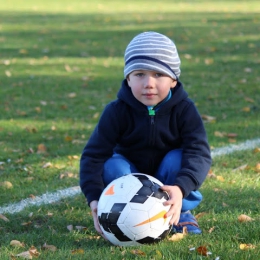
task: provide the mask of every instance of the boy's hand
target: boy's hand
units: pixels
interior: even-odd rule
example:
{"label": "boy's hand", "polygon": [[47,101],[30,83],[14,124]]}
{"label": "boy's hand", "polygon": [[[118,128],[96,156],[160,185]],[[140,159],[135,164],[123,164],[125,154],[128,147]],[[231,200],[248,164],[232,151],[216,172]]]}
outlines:
{"label": "boy's hand", "polygon": [[161,187],[162,190],[167,192],[170,198],[168,201],[164,202],[165,207],[166,206],[171,205],[171,207],[169,211],[167,212],[166,217],[172,216],[170,223],[172,225],[177,225],[179,221],[182,205],[183,194],[181,190],[178,186],[173,186],[165,185]]}
{"label": "boy's hand", "polygon": [[94,226],[97,232],[105,239],[106,239],[106,238],[103,233],[100,227],[98,219],[97,211],[98,201],[92,201],[90,204],[90,206],[91,210],[94,223]]}

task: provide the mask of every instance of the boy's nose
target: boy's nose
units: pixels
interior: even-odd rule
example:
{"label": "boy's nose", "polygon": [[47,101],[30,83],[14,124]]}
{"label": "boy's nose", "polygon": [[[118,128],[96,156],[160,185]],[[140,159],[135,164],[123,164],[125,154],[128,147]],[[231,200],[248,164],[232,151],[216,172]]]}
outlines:
{"label": "boy's nose", "polygon": [[148,88],[146,87],[150,88],[154,86],[154,78],[151,76],[147,76],[146,78],[145,76],[144,87],[145,87]]}

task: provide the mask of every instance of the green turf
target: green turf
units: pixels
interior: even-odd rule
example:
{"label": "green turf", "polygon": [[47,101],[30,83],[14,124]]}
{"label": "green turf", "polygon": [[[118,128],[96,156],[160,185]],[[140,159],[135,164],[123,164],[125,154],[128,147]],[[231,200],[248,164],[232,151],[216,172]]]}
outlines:
{"label": "green turf", "polygon": [[[0,182],[9,181],[13,186],[12,190],[0,186],[0,207],[31,197],[78,185],[78,159],[82,150],[98,120],[105,105],[116,97],[123,75],[123,57],[126,46],[135,35],[143,31],[152,30],[168,35],[175,41],[182,62],[180,79],[202,115],[216,117],[212,122],[204,122],[212,149],[260,137],[260,78],[259,74],[260,26],[260,6],[258,1],[187,1],[85,1],[81,0],[69,1],[9,0],[0,2]],[[208,259],[260,259],[260,219],[259,170],[255,167],[260,161],[260,153],[249,150],[214,158],[212,172],[220,178],[208,178],[201,188],[205,199],[193,214],[207,212],[198,221],[204,232],[202,236],[189,236],[178,242],[165,241],[156,246],[139,247],[145,255],[139,256],[132,252],[135,248],[117,248],[96,237],[90,214],[83,195],[40,207],[30,207],[17,214],[3,214],[11,221],[7,222],[0,218],[0,245],[1,259],[8,259],[34,245],[40,253],[39,259],[204,259],[192,247],[206,246],[211,253]],[[240,224],[237,219],[242,213],[252,217],[254,221]],[[24,248],[16,248],[9,245],[13,239],[26,243]],[[44,243],[55,246],[59,249],[53,253],[42,249]],[[255,248],[243,251],[239,249],[239,244],[253,244]],[[75,226],[85,226],[88,230],[81,231],[75,230]],[[245,169],[233,170],[245,164],[249,165]],[[67,225],[74,225],[74,231],[69,232]],[[68,177],[60,178],[68,173]],[[214,227],[213,232],[207,232]]]}

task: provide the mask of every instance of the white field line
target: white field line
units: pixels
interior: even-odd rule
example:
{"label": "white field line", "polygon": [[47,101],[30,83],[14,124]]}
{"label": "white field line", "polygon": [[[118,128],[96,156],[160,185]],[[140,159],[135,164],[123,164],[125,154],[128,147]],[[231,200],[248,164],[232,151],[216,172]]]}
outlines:
{"label": "white field line", "polygon": [[256,139],[248,140],[242,143],[238,144],[229,145],[221,148],[217,148],[213,150],[212,150],[211,154],[212,158],[219,156],[230,154],[234,152],[240,151],[253,149],[259,146],[260,144],[260,138],[258,138]]}
{"label": "white field line", "polygon": [[[64,198],[71,197],[75,196],[81,193],[80,187],[78,186],[74,186],[76,187],[73,187],[61,190],[57,190],[56,192],[50,193],[46,193],[42,195],[35,198],[30,198],[19,201],[21,202],[11,204],[1,207],[0,208],[0,214],[7,213],[12,214],[17,213],[21,211],[25,208],[29,206],[38,206],[46,204],[50,204],[56,202],[57,202]],[[212,158],[219,156],[221,156],[233,153],[233,152],[253,149],[260,145],[260,138],[257,139],[249,140],[239,144],[234,145],[236,144],[226,146],[221,148],[217,148],[215,149],[211,152]]]}
{"label": "white field line", "polygon": [[61,199],[74,196],[81,193],[79,186],[74,186],[76,187],[73,187],[61,190],[57,190],[56,192],[50,193],[46,193],[40,196],[36,196],[35,198],[30,198],[22,200],[20,202],[7,205],[3,207],[0,207],[0,214],[7,213],[11,214],[16,213],[21,211],[25,208],[29,206],[38,206],[46,204],[49,204],[60,201]]}

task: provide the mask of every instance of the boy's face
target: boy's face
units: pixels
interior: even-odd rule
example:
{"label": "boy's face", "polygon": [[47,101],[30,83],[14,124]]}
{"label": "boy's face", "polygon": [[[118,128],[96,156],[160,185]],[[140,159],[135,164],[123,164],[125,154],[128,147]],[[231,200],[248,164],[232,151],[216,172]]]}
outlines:
{"label": "boy's face", "polygon": [[127,78],[128,84],[131,89],[133,94],[136,99],[142,103],[147,106],[154,106],[166,98],[169,93],[170,89],[176,87],[177,81],[173,79],[168,76],[156,71],[140,70],[136,70],[129,74]]}

